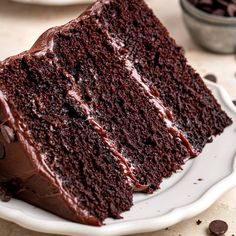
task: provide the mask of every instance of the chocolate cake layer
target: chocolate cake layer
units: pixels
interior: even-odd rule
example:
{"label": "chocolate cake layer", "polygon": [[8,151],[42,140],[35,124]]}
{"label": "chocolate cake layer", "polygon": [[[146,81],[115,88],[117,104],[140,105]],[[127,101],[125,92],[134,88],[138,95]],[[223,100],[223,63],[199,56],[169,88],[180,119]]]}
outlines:
{"label": "chocolate cake layer", "polygon": [[[0,161],[0,169],[1,173],[0,180],[7,184],[15,196],[74,221],[92,224],[101,225],[103,220],[108,217],[119,218],[121,212],[129,209],[132,204],[132,189],[117,160],[104,144],[101,138],[90,124],[85,114],[79,105],[68,95],[74,91],[73,85],[63,73],[63,69],[56,70],[49,58],[44,57],[25,55],[11,60],[4,67],[0,74],[0,86],[2,95],[1,112],[6,114],[1,121],[16,132],[18,143],[7,144],[5,140],[6,152],[6,158]],[[37,154],[37,164],[32,158]],[[21,144],[24,150],[19,149]]]}
{"label": "chocolate cake layer", "polygon": [[165,29],[142,0],[98,0],[80,17],[63,26],[53,28],[45,32],[29,51],[8,59],[0,64],[0,71],[1,139],[0,152],[0,179],[13,195],[28,202],[71,220],[87,224],[100,225],[106,217],[119,218],[121,212],[128,210],[132,204],[132,191],[151,192],[158,188],[163,178],[168,177],[181,168],[187,159],[198,156],[205,144],[215,135],[219,134],[232,122],[216,101],[201,79],[187,63],[182,51],[169,36]]}

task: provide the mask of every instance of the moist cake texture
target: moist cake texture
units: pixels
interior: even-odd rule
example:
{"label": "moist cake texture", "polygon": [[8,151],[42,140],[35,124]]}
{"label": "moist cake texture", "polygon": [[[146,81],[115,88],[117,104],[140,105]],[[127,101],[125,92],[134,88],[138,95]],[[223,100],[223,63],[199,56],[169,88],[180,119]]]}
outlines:
{"label": "moist cake texture", "polygon": [[40,207],[67,219],[86,224],[101,225],[107,217],[120,218],[121,213],[130,209],[134,191],[150,193],[159,188],[161,181],[180,169],[187,160],[198,156],[207,142],[212,141],[212,137],[221,133],[232,121],[222,109],[197,73],[188,65],[182,50],[169,35],[164,27],[142,0],[98,0],[79,17],[65,25],[49,29],[37,41],[30,50],[9,58],[0,64],[0,99],[1,129],[0,182],[13,196]]}

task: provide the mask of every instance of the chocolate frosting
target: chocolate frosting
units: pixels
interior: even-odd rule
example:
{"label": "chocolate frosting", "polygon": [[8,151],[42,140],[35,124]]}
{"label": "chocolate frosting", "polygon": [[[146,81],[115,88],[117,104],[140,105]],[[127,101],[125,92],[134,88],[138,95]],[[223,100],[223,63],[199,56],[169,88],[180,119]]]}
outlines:
{"label": "chocolate frosting", "polygon": [[48,50],[52,51],[53,49],[53,38],[54,34],[57,30],[60,27],[54,27],[49,29],[42,34],[34,44],[28,52],[28,53],[32,54],[41,53],[46,53],[47,49]]}

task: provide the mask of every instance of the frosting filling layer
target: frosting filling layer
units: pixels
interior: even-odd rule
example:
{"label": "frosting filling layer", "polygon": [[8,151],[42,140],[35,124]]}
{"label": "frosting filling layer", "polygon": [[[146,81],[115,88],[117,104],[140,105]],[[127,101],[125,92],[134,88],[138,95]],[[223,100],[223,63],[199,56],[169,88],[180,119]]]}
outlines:
{"label": "frosting filling layer", "polygon": [[162,118],[166,125],[169,130],[170,134],[171,135],[180,139],[188,151],[190,157],[193,158],[199,155],[200,154],[196,151],[195,151],[193,147],[190,143],[185,135],[174,123],[174,118],[173,114],[171,110],[164,106],[163,102],[160,100],[159,93],[156,89],[150,89],[150,86],[147,85],[147,81],[139,74],[131,60],[129,60],[129,56],[127,53],[127,51],[124,46],[124,43],[120,40],[116,38],[111,36],[108,31],[104,31],[105,34],[112,47],[113,47],[119,56],[122,61],[124,61],[126,67],[130,72],[131,76],[139,83],[144,90],[146,94],[149,98],[149,101],[158,109],[160,117]]}

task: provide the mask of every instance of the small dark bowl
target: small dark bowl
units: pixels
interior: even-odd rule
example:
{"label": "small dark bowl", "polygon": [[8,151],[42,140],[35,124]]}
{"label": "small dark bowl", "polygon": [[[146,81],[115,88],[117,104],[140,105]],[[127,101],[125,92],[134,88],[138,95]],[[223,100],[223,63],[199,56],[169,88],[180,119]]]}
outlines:
{"label": "small dark bowl", "polygon": [[183,11],[183,18],[186,26],[194,40],[197,43],[204,48],[210,51],[218,53],[228,54],[232,53],[236,53],[236,17],[227,17],[217,16],[210,14],[204,12],[198,9],[186,0],[179,0]]}

